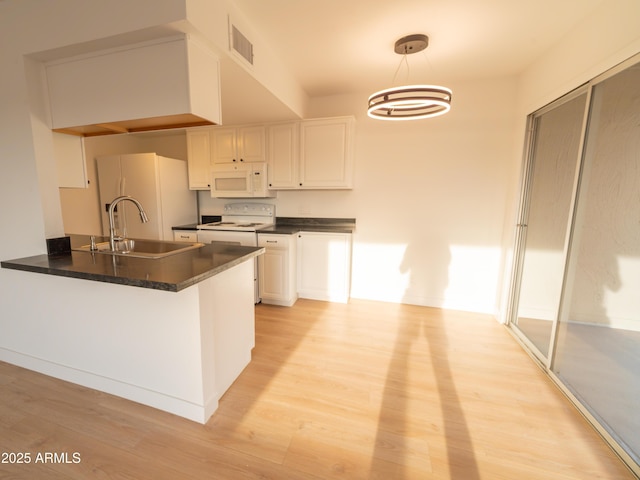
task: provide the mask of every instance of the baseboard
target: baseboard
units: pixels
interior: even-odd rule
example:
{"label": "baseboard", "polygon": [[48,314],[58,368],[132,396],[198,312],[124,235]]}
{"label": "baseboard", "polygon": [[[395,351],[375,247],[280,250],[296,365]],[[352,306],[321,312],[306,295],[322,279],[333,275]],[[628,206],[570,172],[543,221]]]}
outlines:
{"label": "baseboard", "polygon": [[189,420],[204,424],[218,407],[218,398],[210,399],[205,406],[202,406],[161,393],[92,373],[48,361],[32,356],[13,351],[0,347],[0,360],[10,364],[65,381],[120,397],[185,418]]}

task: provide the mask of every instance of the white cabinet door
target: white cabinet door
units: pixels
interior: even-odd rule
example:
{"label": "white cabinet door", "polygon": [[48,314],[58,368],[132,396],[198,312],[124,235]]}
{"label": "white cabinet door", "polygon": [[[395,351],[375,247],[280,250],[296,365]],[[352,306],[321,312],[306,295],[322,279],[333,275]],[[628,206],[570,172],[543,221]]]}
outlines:
{"label": "white cabinet door", "polygon": [[188,172],[189,186],[190,190],[206,190],[210,189],[210,174],[211,170],[210,149],[210,133],[208,128],[201,130],[187,131]]}
{"label": "white cabinet door", "polygon": [[299,232],[298,237],[298,294],[300,298],[305,298],[346,303],[349,299],[350,291],[351,251],[351,234],[315,232]]}
{"label": "white cabinet door", "polygon": [[62,188],[88,188],[84,146],[84,137],[83,137],[52,132],[53,138],[54,152],[58,175],[58,186]]}
{"label": "white cabinet door", "polygon": [[247,127],[238,128],[237,135],[237,154],[241,162],[266,162],[266,150],[265,146],[266,140],[266,130],[264,126],[251,126]]}
{"label": "white cabinet door", "polygon": [[268,299],[284,299],[286,292],[286,275],[288,263],[287,258],[287,251],[280,249],[266,249],[265,254],[259,257],[260,281],[260,287],[261,297],[265,303]]}
{"label": "white cabinet door", "polygon": [[212,164],[217,164],[232,163],[237,161],[236,144],[236,128],[217,128],[211,131],[211,156]]}
{"label": "white cabinet door", "polygon": [[337,117],[335,118],[319,119],[302,121],[300,128],[300,157],[299,188],[323,189],[352,188],[353,172],[353,117]]}
{"label": "white cabinet door", "polygon": [[249,127],[229,128],[216,128],[212,129],[211,142],[211,158],[213,164],[217,164],[262,162],[266,161],[265,147],[266,139],[265,126],[247,126]]}
{"label": "white cabinet door", "polygon": [[[354,123],[353,117],[333,117],[278,124],[221,128],[215,127],[209,130],[209,153],[210,165],[237,163],[268,162],[268,185],[270,190],[287,189],[353,189],[353,145]],[[188,140],[190,168],[190,189],[208,189],[210,182],[208,176],[200,173],[204,168],[206,154],[199,155],[195,152],[206,150],[206,141],[203,137]],[[196,158],[203,158],[199,162]],[[197,161],[201,167],[196,166]]]}
{"label": "white cabinet door", "polygon": [[265,247],[265,254],[258,257],[258,264],[260,295],[263,303],[287,306],[291,306],[297,300],[296,285],[296,262],[295,235],[258,234],[258,246]]}
{"label": "white cabinet door", "polygon": [[290,189],[298,187],[299,139],[299,123],[297,122],[283,124],[271,125],[268,128],[268,184],[270,189]]}

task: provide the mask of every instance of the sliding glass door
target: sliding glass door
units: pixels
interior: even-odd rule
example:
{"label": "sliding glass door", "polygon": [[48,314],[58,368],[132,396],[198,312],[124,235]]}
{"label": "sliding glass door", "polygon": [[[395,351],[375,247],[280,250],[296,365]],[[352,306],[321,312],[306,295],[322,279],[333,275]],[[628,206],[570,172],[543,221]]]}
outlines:
{"label": "sliding glass door", "polygon": [[568,226],[572,205],[585,111],[587,94],[584,88],[550,107],[539,112],[529,119],[529,149],[518,230],[518,236],[520,253],[518,266],[519,284],[516,314],[512,321],[514,325],[543,358],[547,358],[555,320],[558,312],[565,262],[565,251],[568,233]]}
{"label": "sliding glass door", "polygon": [[550,374],[636,473],[640,474],[640,314],[640,58],[636,57],[594,80],[582,90],[562,99],[531,116],[531,128],[517,237],[510,320],[511,326],[524,343],[544,364]]}
{"label": "sliding glass door", "polygon": [[596,84],[593,89],[580,189],[578,196],[564,302],[559,325],[552,370],[618,442],[624,445],[637,463],[640,458],[640,65],[636,64]]}

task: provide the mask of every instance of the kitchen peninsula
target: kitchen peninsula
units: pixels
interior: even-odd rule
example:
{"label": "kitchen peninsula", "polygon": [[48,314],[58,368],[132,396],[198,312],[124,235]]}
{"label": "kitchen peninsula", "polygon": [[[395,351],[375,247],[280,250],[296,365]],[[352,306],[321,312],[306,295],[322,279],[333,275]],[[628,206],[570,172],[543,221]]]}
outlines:
{"label": "kitchen peninsula", "polygon": [[[255,340],[254,327],[253,258],[263,253],[263,248],[228,245],[206,245],[199,248],[157,259],[135,258],[105,254],[73,251],[69,254],[53,256],[42,255],[0,262],[3,268],[14,270],[15,276],[28,275],[32,291],[24,292],[25,300],[33,303],[38,314],[15,320],[29,326],[19,338],[20,350],[0,349],[0,359],[55,377],[119,396],[199,422],[205,423],[216,409],[220,398],[250,361]],[[46,302],[40,300],[39,291],[47,291]],[[72,245],[87,240],[73,236]],[[52,311],[62,321],[50,322]]]}

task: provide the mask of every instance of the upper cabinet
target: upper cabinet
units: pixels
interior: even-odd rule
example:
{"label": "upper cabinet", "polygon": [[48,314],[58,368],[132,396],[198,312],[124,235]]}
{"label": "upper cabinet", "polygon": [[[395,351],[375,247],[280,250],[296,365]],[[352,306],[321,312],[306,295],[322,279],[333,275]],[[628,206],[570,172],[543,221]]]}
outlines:
{"label": "upper cabinet", "polygon": [[54,153],[56,161],[58,177],[58,186],[62,188],[88,188],[88,182],[86,168],[84,146],[84,138],[70,135],[66,135],[53,132],[53,137]]}
{"label": "upper cabinet", "polygon": [[234,127],[202,127],[188,129],[186,134],[189,172],[189,188],[193,190],[210,190],[211,170],[212,165],[239,163],[266,162],[266,128],[260,124],[256,126]]}
{"label": "upper cabinet", "polygon": [[220,123],[220,94],[219,65],[217,57],[205,47],[187,36],[182,36],[147,42],[54,61],[46,64],[46,74],[51,110],[53,130],[87,136],[199,125],[209,125]]}
{"label": "upper cabinet", "polygon": [[209,129],[191,129],[186,133],[187,147],[188,179],[190,190],[206,190],[210,189],[210,169],[211,165],[210,154],[210,134]]}
{"label": "upper cabinet", "polygon": [[269,189],[349,189],[353,187],[353,171],[354,167],[353,152],[354,117],[332,117],[291,123],[270,125],[268,129],[268,158],[269,166],[268,173]]}
{"label": "upper cabinet", "polygon": [[247,163],[266,161],[266,131],[263,125],[232,128],[216,128],[211,130],[211,159],[213,164],[222,164],[246,162]]}
{"label": "upper cabinet", "polygon": [[324,119],[306,120],[301,122],[300,130],[299,188],[316,189],[352,188],[353,176],[353,127],[354,121],[352,117],[337,117]]}
{"label": "upper cabinet", "polygon": [[238,163],[267,162],[268,189],[273,190],[298,189],[353,189],[354,157],[353,153],[354,117],[332,117],[327,118],[281,123],[232,127],[210,127],[192,128],[187,131],[187,140],[190,189],[210,189],[210,174],[212,165]]}
{"label": "upper cabinet", "polygon": [[298,188],[299,184],[298,176],[299,156],[299,122],[286,123],[270,125],[267,127],[268,135],[268,169],[267,173],[268,179],[268,185],[270,189],[291,189]]}

